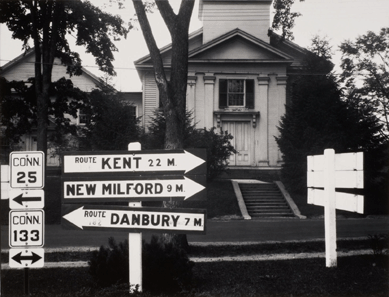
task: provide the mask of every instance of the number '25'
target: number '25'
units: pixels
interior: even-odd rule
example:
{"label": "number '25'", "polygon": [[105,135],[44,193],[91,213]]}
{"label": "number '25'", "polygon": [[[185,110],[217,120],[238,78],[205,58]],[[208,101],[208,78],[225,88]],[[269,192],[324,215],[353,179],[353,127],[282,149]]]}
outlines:
{"label": "number '25'", "polygon": [[25,182],[32,183],[36,183],[37,179],[37,172],[35,171],[30,171],[32,172],[27,172],[27,175],[26,172],[18,172],[17,175],[17,183],[27,183]]}

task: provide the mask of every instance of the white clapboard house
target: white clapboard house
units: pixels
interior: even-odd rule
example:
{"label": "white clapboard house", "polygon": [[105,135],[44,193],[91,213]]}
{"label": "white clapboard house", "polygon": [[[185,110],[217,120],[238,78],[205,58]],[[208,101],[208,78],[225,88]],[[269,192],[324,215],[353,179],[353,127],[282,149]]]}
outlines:
{"label": "white clapboard house", "polygon": [[[277,128],[281,117],[285,111],[285,105],[288,99],[287,90],[288,77],[301,67],[302,60],[308,51],[287,40],[280,42],[280,36],[276,34],[268,35],[270,24],[270,8],[273,0],[200,0],[199,17],[203,23],[203,27],[189,35],[189,63],[187,87],[187,109],[192,111],[198,128],[205,128],[217,127],[234,135],[233,144],[238,153],[232,156],[229,162],[230,168],[269,169],[278,170],[283,162],[275,138],[279,133]],[[159,93],[154,77],[150,54],[136,61],[135,65],[143,84],[143,123],[147,129],[154,110],[159,107]],[[161,48],[165,69],[169,73],[171,62],[171,44]]]}

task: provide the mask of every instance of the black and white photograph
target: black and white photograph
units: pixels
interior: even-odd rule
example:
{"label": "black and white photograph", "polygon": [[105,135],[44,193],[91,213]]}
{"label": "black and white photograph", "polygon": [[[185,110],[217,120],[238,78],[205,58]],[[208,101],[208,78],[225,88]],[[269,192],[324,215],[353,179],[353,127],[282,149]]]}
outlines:
{"label": "black and white photograph", "polygon": [[0,0],[0,264],[0,297],[114,297],[129,296],[160,297],[389,297],[389,0]]}

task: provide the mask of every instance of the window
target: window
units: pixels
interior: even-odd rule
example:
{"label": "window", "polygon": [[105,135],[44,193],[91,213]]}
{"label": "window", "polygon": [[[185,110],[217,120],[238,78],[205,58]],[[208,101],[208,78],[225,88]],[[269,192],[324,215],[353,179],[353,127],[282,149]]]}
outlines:
{"label": "window", "polygon": [[137,117],[137,110],[136,106],[131,105],[130,107],[129,105],[130,111],[130,117],[131,121],[136,121]]}
{"label": "window", "polygon": [[90,119],[89,115],[87,115],[83,109],[80,109],[78,112],[78,124],[80,125],[84,125],[89,123]]}
{"label": "window", "polygon": [[250,109],[254,109],[254,79],[219,79],[219,108],[222,109],[230,107],[245,107]]}

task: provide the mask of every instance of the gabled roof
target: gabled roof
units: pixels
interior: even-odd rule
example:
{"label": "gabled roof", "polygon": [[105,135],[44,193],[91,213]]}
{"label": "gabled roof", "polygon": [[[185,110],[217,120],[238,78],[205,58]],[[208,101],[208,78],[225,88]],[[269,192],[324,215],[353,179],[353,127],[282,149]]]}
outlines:
{"label": "gabled roof", "polygon": [[[238,28],[237,28],[229,32],[216,38],[209,42],[189,52],[189,60],[195,59],[199,56],[224,43],[229,40],[238,37],[256,46],[257,49],[262,51],[266,53],[272,59],[265,59],[261,58],[253,59],[258,61],[261,60],[266,60],[266,62],[292,62],[294,58],[277,49],[265,42]],[[254,60],[249,57],[246,60],[238,57],[236,60],[240,62],[250,60]]]}
{"label": "gabled roof", "polygon": [[[203,30],[203,28],[201,28],[189,34],[189,43],[194,39],[197,37],[202,36]],[[149,54],[142,57],[135,61],[134,62],[135,65],[140,64],[142,64],[151,60],[150,54]],[[163,54],[171,50],[172,46],[172,43],[170,43],[165,46],[161,48],[160,49],[160,53]]]}
{"label": "gabled roof", "polygon": [[[20,63],[23,63],[23,61],[31,56],[35,53],[35,49],[34,48],[30,48],[30,49],[21,54],[15,58],[4,65],[0,67],[0,73],[2,74],[16,66]],[[87,76],[93,83],[99,86],[104,86],[104,82],[98,77],[83,67],[81,67],[83,74]],[[62,65],[60,66],[66,67],[66,65]]]}
{"label": "gabled roof", "polygon": [[[284,40],[281,47],[277,42],[274,41],[277,34],[273,33],[273,39],[270,40],[270,44],[238,28],[224,34],[202,45],[202,38],[203,30],[202,28],[189,35],[189,63],[206,62],[223,62],[242,63],[246,62],[265,63],[285,63],[296,66],[300,64],[301,57],[303,57],[308,51],[305,49],[290,41]],[[251,46],[253,50],[256,50],[264,55],[261,56],[244,58],[245,57],[240,57],[224,59],[205,57],[213,51],[215,52],[218,47],[220,51],[226,45],[237,39]],[[169,44],[159,49],[164,59],[165,66],[169,66],[170,62],[170,53],[172,45]],[[144,66],[149,67],[152,65],[150,55],[147,55],[133,62],[138,69]]]}

